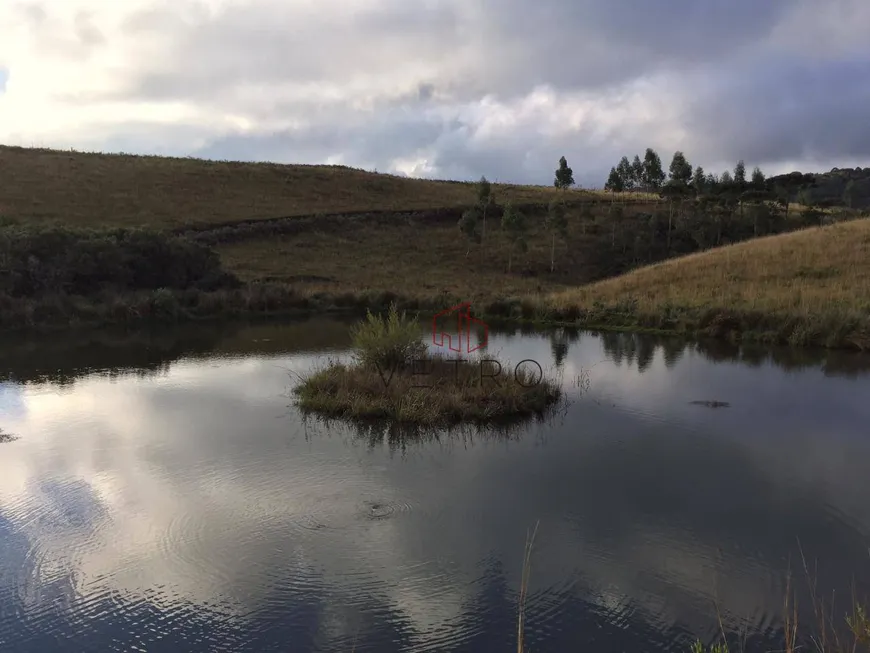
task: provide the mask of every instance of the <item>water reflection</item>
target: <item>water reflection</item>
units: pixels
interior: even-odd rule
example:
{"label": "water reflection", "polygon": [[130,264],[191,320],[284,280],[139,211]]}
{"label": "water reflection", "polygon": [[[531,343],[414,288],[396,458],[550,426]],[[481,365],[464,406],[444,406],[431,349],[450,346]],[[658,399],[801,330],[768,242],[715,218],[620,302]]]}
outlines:
{"label": "water reflection", "polygon": [[[864,364],[824,352],[798,368],[784,369],[782,353],[719,349],[710,354],[704,346],[630,335],[557,332],[530,336],[514,331],[491,333],[490,354],[560,365],[571,404],[558,419],[506,434],[458,433],[429,438],[302,419],[287,403],[292,375],[318,364],[320,351],[340,352],[347,343],[346,328],[319,322],[293,326],[221,327],[187,350],[168,335],[137,335],[128,358],[120,335],[102,359],[89,360],[83,344],[66,359],[60,346],[34,362],[3,350],[5,368],[0,423],[21,438],[2,447],[0,477],[0,645],[18,652],[67,650],[232,651],[505,651],[514,647],[516,607],[526,530],[540,521],[527,612],[527,644],[536,651],[684,650],[692,637],[710,638],[718,631],[714,600],[728,628],[748,628],[748,651],[775,647],[787,571],[798,567],[798,540],[811,563],[817,559],[820,591],[864,589],[870,576],[870,492],[866,485],[870,463]],[[726,399],[732,407],[714,411],[689,403],[699,399]],[[591,369],[589,389],[574,388],[572,379]]]}
{"label": "water reflection", "polygon": [[19,383],[50,383],[60,386],[70,386],[78,378],[101,372],[115,379],[128,375],[150,376],[167,374],[172,363],[182,359],[278,354],[297,352],[321,352],[349,347],[351,341],[347,327],[351,320],[309,318],[291,321],[272,321],[189,324],[170,326],[162,325],[150,329],[90,331],[44,335],[5,334],[0,340],[0,382],[7,381]]}
{"label": "water reflection", "polygon": [[[313,318],[295,320],[190,324],[149,329],[90,331],[54,334],[50,336],[5,334],[0,339],[0,382],[71,384],[78,378],[96,373],[104,373],[117,378],[128,374],[149,375],[166,374],[173,363],[179,360],[218,356],[231,357],[309,352],[342,351],[351,345],[348,327],[356,318]],[[819,368],[825,375],[857,379],[870,374],[870,352],[742,345],[719,340],[686,341],[680,338],[625,333],[592,331],[585,334],[600,341],[605,358],[614,364],[634,366],[640,374],[647,370],[660,351],[666,367],[671,369],[689,352],[698,353],[711,362],[732,362],[751,367],[770,365],[789,371]],[[551,348],[546,358],[557,368],[562,367],[571,349],[579,343],[585,332],[568,327],[544,331]],[[489,328],[494,341],[480,346],[481,355],[499,356],[490,346],[520,337],[540,339],[542,333],[526,325],[519,328]],[[430,325],[423,320],[420,331],[426,334]]]}
{"label": "water reflection", "polygon": [[408,449],[428,444],[460,443],[464,446],[472,446],[475,442],[490,441],[517,441],[521,438],[534,438],[542,442],[548,432],[563,424],[572,402],[564,397],[542,413],[529,418],[504,420],[500,422],[490,422],[484,425],[472,424],[460,424],[446,428],[438,428],[374,419],[327,418],[313,413],[301,412],[301,420],[308,440],[326,437],[338,434],[366,444],[370,449],[385,448],[389,451],[406,453]]}

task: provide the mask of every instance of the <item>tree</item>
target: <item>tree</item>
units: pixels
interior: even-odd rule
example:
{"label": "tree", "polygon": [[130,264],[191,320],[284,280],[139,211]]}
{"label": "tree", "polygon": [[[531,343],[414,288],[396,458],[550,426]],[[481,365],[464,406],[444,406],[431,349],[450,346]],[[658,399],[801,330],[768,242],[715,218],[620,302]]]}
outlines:
{"label": "tree", "polygon": [[562,156],[559,161],[559,167],[556,171],[554,185],[557,188],[564,190],[575,184],[572,168],[568,167],[566,158]]}
{"label": "tree", "polygon": [[777,185],[774,190],[776,204],[780,206],[784,213],[784,219],[788,221],[790,204],[791,197],[787,189],[782,186]]}
{"label": "tree", "polygon": [[854,179],[850,179],[847,183],[844,190],[843,195],[843,202],[851,209],[853,204],[854,199],[855,189],[855,184]]}
{"label": "tree", "polygon": [[736,186],[741,189],[746,185],[746,174],[744,160],[739,160],[734,169],[733,181]]}
{"label": "tree", "polygon": [[717,189],[719,185],[720,181],[719,176],[712,172],[707,174],[705,181],[705,186],[708,193],[714,193]]}
{"label": "tree", "polygon": [[643,164],[640,159],[639,155],[636,154],[631,164],[631,171],[632,187],[638,189],[642,187],[644,182],[643,181],[644,177],[643,172]]}
{"label": "tree", "polygon": [[799,191],[798,196],[798,202],[805,207],[812,207],[814,203],[813,200],[811,190],[804,188]]}
{"label": "tree", "polygon": [[555,268],[555,243],[557,234],[563,241],[567,239],[567,228],[566,211],[564,203],[559,199],[554,199],[549,203],[546,225],[551,233],[551,273]]}
{"label": "tree", "polygon": [[823,225],[826,217],[826,213],[813,203],[806,204],[801,216],[803,223],[808,226]]}
{"label": "tree", "polygon": [[494,204],[494,196],[490,182],[483,175],[477,185],[477,204],[482,215],[482,221],[481,242],[485,236],[486,228],[486,219],[487,209]]}
{"label": "tree", "polygon": [[707,185],[707,180],[703,169],[700,165],[696,167],[693,175],[691,184],[697,194],[701,194],[705,192]]}
{"label": "tree", "polygon": [[465,211],[459,221],[458,225],[461,233],[465,236],[468,241],[468,247],[466,253],[466,259],[470,252],[470,247],[472,243],[481,243],[481,235],[479,230],[480,216],[480,212],[477,205]]}
{"label": "tree", "polygon": [[609,191],[619,193],[623,192],[625,190],[625,186],[622,175],[618,172],[616,168],[612,167],[604,188]]}
{"label": "tree", "polygon": [[661,160],[658,154],[651,148],[646,148],[643,164],[643,172],[642,174],[644,186],[650,189],[656,189],[660,188],[665,178],[665,174],[662,168]]}
{"label": "tree", "polygon": [[766,179],[764,174],[757,165],[752,172],[751,181],[751,185],[753,189],[758,190],[764,190],[765,184]]}
{"label": "tree", "polygon": [[615,248],[616,244],[616,226],[618,223],[622,226],[623,216],[624,215],[623,206],[611,205],[609,220],[611,223],[612,232],[611,237],[611,248]]}
{"label": "tree", "polygon": [[731,187],[734,182],[733,178],[730,172],[727,170],[720,175],[719,180],[719,184],[723,187],[727,189]]}
{"label": "tree", "polygon": [[510,243],[508,272],[510,273],[512,266],[512,257],[514,249],[524,253],[527,249],[526,234],[527,228],[525,217],[515,208],[510,201],[505,206],[501,222],[502,229],[504,230]]}
{"label": "tree", "polygon": [[673,156],[669,169],[669,180],[688,185],[692,178],[692,168],[686,159],[682,151],[676,151]]}
{"label": "tree", "polygon": [[632,166],[627,156],[623,156],[615,169],[620,181],[620,190],[617,192],[621,192],[624,190],[629,190],[634,186],[634,182]]}

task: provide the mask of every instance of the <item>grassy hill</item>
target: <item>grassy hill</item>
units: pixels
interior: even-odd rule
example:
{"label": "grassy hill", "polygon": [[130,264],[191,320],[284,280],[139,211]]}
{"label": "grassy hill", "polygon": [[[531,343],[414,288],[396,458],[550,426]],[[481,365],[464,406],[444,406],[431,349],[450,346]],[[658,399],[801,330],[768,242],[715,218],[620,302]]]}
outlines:
{"label": "grassy hill", "polygon": [[683,332],[701,332],[799,344],[839,345],[870,348],[870,218],[858,220],[752,240],[662,262],[579,288],[553,293],[544,301],[548,310],[564,313],[579,313],[582,307],[592,307],[582,318],[589,323],[597,321],[614,326],[643,326]]}
{"label": "grassy hill", "polygon": [[[358,211],[413,210],[463,206],[473,203],[475,196],[471,183],[423,180],[370,172],[342,166],[247,163],[119,154],[88,153],[0,146],[0,216],[35,223],[59,222],[79,226],[148,226],[154,228],[173,228],[267,218]],[[545,202],[556,194],[556,188],[495,184],[495,191],[502,201],[511,200],[522,203]]]}
{"label": "grassy hill", "polygon": [[[0,146],[0,307],[0,327],[28,327],[51,324],[118,322],[339,308],[381,307],[398,296],[409,307],[437,308],[468,300],[490,317],[549,318],[614,327],[652,327],[665,330],[755,334],[765,339],[795,341],[842,340],[867,308],[867,289],[856,276],[844,290],[842,275],[859,275],[865,256],[864,223],[839,224],[856,216],[857,211],[797,212],[766,201],[725,204],[692,198],[667,201],[655,195],[567,191],[567,232],[554,238],[546,223],[546,204],[561,193],[555,187],[494,185],[496,204],[489,209],[483,242],[469,242],[456,226],[461,213],[477,199],[473,183],[411,179],[342,167],[227,162],[117,154],[95,154]],[[514,248],[499,219],[508,199],[521,206],[526,217],[525,250]],[[748,242],[704,254],[684,255],[762,236],[792,232],[820,222],[835,226]],[[683,258],[601,282],[642,266],[679,256]],[[809,325],[807,320],[823,318],[830,323]]]}

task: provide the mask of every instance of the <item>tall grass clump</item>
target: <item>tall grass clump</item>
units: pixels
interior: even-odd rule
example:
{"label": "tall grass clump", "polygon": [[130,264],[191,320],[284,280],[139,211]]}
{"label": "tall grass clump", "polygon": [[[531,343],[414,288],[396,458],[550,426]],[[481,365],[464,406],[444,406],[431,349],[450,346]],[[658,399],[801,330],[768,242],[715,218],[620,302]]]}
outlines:
{"label": "tall grass clump", "polygon": [[355,420],[367,420],[436,428],[447,428],[469,423],[493,425],[535,417],[542,417],[562,396],[560,384],[526,369],[512,369],[496,360],[463,360],[429,353],[423,342],[419,325],[393,304],[385,317],[368,312],[366,319],[351,328],[355,362],[349,364],[334,362],[302,378],[294,390],[298,406],[304,412],[319,416]]}
{"label": "tall grass clump", "polygon": [[351,330],[352,343],[356,361],[363,366],[385,369],[394,369],[424,356],[426,349],[419,326],[415,320],[408,317],[404,311],[400,313],[396,304],[392,302],[386,316],[373,313],[369,308],[365,320],[354,325]]}

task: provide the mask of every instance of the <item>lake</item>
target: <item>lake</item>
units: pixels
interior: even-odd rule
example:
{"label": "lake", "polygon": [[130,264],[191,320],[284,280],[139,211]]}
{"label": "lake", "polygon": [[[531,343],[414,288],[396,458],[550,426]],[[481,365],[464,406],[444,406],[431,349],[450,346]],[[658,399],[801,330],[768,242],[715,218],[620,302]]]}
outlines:
{"label": "lake", "polygon": [[696,637],[710,642],[719,630],[717,610],[727,631],[744,635],[749,652],[777,646],[790,570],[801,617],[809,624],[805,560],[821,596],[836,594],[838,621],[850,606],[849,594],[870,591],[870,358],[856,353],[750,348],[621,334],[492,331],[486,351],[512,361],[533,359],[562,380],[569,404],[549,419],[506,433],[459,431],[426,438],[392,437],[298,415],[290,391],[299,374],[347,353],[350,335],[345,321],[316,319],[296,322],[188,326],[150,331],[83,333],[26,338],[6,336],[0,343],[0,428],[17,439],[0,444],[0,651],[377,651],[516,651],[517,608],[527,536],[537,526],[531,558],[525,617],[526,645],[536,653],[575,651],[686,651]]}

